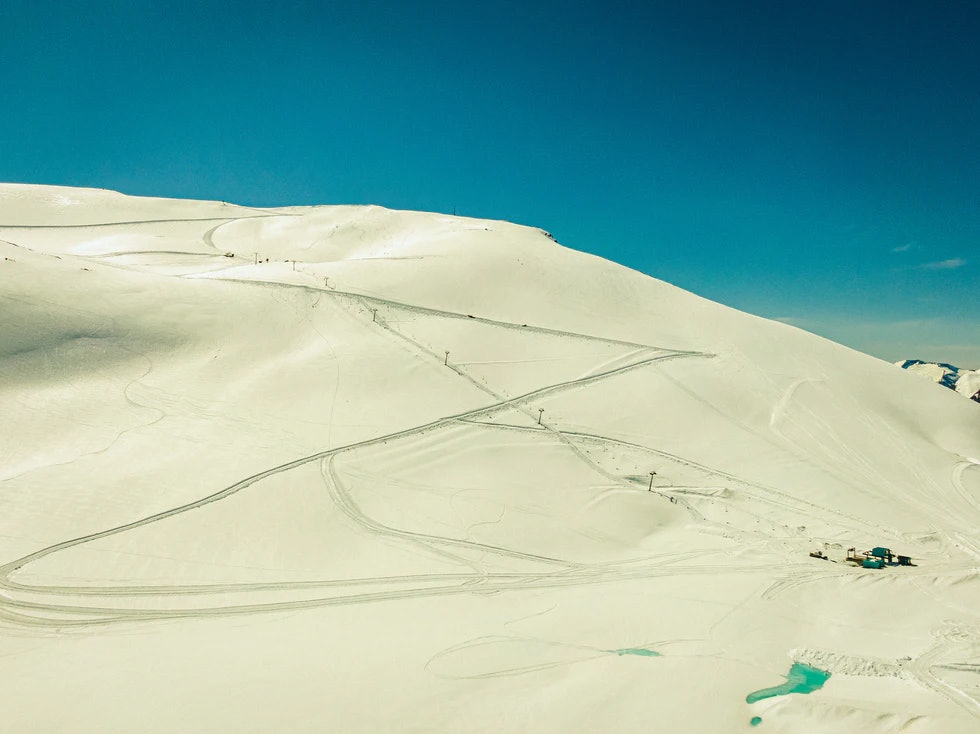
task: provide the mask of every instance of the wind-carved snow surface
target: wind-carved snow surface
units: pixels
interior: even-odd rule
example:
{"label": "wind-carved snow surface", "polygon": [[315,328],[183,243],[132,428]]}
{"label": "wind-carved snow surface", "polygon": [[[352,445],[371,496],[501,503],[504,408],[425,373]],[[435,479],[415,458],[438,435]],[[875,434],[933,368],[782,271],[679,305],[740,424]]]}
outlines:
{"label": "wind-carved snow surface", "polygon": [[[740,313],[609,262],[561,247],[540,230],[500,222],[364,207],[257,209],[219,203],[133,198],[103,191],[10,185],[0,187],[0,639],[4,728],[11,731],[710,732],[761,729],[785,732],[975,732],[980,724],[980,418],[975,405],[892,366],[788,326]],[[821,689],[745,703],[747,694],[779,684],[794,661],[832,673]],[[916,565],[865,570],[842,562],[847,550],[877,547],[912,557]]]}

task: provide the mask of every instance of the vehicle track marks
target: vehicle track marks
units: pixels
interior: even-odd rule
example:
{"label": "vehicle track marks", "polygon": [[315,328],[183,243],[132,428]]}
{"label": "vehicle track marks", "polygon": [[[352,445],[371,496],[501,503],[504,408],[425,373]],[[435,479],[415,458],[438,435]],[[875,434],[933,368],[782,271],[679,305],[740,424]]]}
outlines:
{"label": "vehicle track marks", "polygon": [[[0,589],[8,593],[0,594],[0,608],[25,610],[45,614],[84,615],[84,620],[73,620],[72,624],[84,624],[109,622],[132,618],[154,619],[185,615],[186,610],[134,610],[104,609],[66,604],[42,604],[12,598],[9,592],[73,595],[116,595],[122,590],[115,587],[56,587],[33,586],[14,581],[11,576],[26,565],[57,552],[122,533],[218,502],[262,480],[318,460],[329,459],[343,452],[392,440],[416,435],[466,419],[477,419],[505,407],[521,408],[527,401],[583,386],[605,378],[666,360],[695,357],[708,358],[714,355],[701,352],[661,350],[652,356],[629,364],[616,366],[576,379],[547,385],[516,397],[504,398],[484,385],[480,388],[495,399],[494,403],[391,433],[315,453],[259,472],[195,501],[108,529],[63,541],[38,550],[0,566]],[[336,503],[354,520],[374,531],[432,545],[444,545],[469,548],[481,552],[559,566],[563,572],[585,570],[588,566],[471,541],[433,536],[390,528],[364,516],[343,489],[335,474],[327,485]],[[308,606],[373,599],[400,598],[433,593],[457,593],[461,590],[453,585],[437,592],[430,588],[393,592],[394,596],[362,594],[335,598],[235,606],[196,611],[195,613],[242,613],[248,611],[270,611]],[[654,347],[547,329],[537,330],[589,339],[599,339],[656,351]],[[369,302],[396,303],[359,295],[341,293],[363,306],[365,299]],[[184,593],[184,587],[156,587],[148,593]],[[489,575],[481,572],[463,583],[467,585],[478,579],[485,589]],[[562,576],[563,582],[578,583],[584,580],[576,573],[571,577]],[[431,354],[430,350],[387,327],[390,331]],[[471,562],[444,551],[437,551],[465,564]],[[333,296],[338,292],[307,288],[320,296],[325,292]],[[483,319],[482,321],[512,328],[526,328]],[[539,586],[541,575],[532,575],[528,582]],[[244,585],[241,590],[278,587]],[[429,309],[419,309],[424,313],[447,314]],[[11,613],[10,617],[23,620],[24,614]],[[123,593],[133,594],[133,587],[127,587]],[[227,585],[210,589],[229,589]],[[517,588],[506,583],[502,588]],[[463,315],[451,314],[459,318],[470,318]],[[55,626],[65,620],[55,620]]]}

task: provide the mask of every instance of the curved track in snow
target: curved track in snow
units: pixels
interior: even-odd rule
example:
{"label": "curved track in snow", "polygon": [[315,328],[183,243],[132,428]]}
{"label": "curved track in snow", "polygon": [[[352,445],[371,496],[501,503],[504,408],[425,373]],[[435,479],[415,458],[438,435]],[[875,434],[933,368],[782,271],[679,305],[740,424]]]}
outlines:
{"label": "curved track in snow", "polygon": [[[569,332],[536,328],[549,333],[632,346],[651,356],[600,370],[586,376],[546,385],[515,397],[504,397],[455,368],[455,372],[495,399],[493,403],[416,426],[308,455],[257,473],[195,501],[118,526],[53,544],[0,566],[0,613],[14,623],[47,626],[103,624],[129,620],[266,612],[307,607],[469,592],[476,583],[481,591],[508,590],[600,582],[650,573],[634,568],[611,574],[613,567],[637,562],[584,564],[466,540],[413,532],[385,526],[361,513],[332,467],[332,459],[341,453],[397,439],[403,439],[468,420],[475,420],[504,408],[524,409],[527,402],[548,395],[552,395],[660,362],[682,358],[711,358],[709,353],[670,350]],[[225,499],[265,479],[316,461],[325,461],[327,488],[336,505],[358,524],[372,532],[430,546],[472,550],[555,567],[555,572],[488,573],[474,567],[474,574],[431,574],[347,580],[195,585],[123,586],[75,586],[22,584],[11,578],[18,570],[46,556],[164,520]],[[417,588],[253,604],[220,605],[214,607],[143,609],[67,603],[72,597],[116,599],[134,596],[168,596],[299,590],[377,584],[394,584],[425,583]],[[356,299],[354,303],[382,303],[423,313],[470,319],[468,315],[434,310],[360,295],[326,291],[329,295]],[[395,330],[383,320],[378,325],[436,359],[437,355],[420,343]],[[462,564],[473,565],[464,558],[444,550],[436,551]],[[486,323],[513,328],[535,329],[481,318]],[[34,596],[61,596],[62,600],[33,601]],[[708,572],[710,567],[700,566],[687,570],[694,573]],[[450,580],[456,582],[447,586],[429,585]],[[680,573],[683,569],[672,565],[670,573]]]}

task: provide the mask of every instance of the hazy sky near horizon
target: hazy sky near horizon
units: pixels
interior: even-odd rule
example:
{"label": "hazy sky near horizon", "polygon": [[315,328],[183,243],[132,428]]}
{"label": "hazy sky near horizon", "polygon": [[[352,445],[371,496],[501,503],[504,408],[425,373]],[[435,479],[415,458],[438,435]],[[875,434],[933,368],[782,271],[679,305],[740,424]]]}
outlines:
{"label": "hazy sky near horizon", "polygon": [[893,0],[614,2],[378,2],[181,0],[4,0],[0,5],[0,86],[7,102],[0,118],[0,180],[109,188],[131,194],[216,199],[251,205],[363,203],[509,220],[545,228],[564,244],[605,257],[737,308],[792,323],[888,360],[915,357],[980,368],[980,3]]}

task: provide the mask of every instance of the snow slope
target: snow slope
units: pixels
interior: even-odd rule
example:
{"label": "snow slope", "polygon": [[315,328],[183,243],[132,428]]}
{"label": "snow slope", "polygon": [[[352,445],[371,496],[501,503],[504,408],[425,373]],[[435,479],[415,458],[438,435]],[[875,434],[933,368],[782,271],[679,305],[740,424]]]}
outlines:
{"label": "snow slope", "polygon": [[[980,418],[975,406],[893,366],[791,327],[743,314],[601,259],[563,248],[539,230],[501,222],[365,207],[254,209],[218,203],[137,198],[106,191],[3,184],[0,195],[0,651],[4,718],[11,731],[467,731],[747,731],[754,716],[761,732],[975,732],[980,721]],[[747,694],[779,684],[795,661],[832,673],[821,690],[745,703]],[[868,570],[840,562],[850,547],[886,546],[914,558],[916,566]]]}

